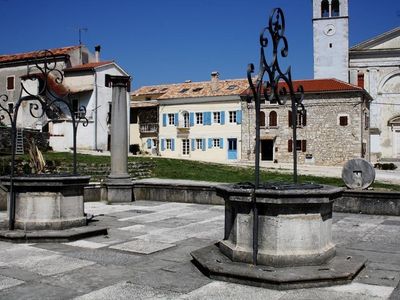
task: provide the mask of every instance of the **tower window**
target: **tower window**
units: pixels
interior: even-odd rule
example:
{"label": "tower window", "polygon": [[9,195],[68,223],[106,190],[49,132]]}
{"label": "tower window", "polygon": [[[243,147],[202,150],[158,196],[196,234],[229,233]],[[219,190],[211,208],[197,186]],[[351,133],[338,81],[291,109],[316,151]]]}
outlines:
{"label": "tower window", "polygon": [[330,42],[329,47],[332,48],[333,46],[332,42],[331,44]]}
{"label": "tower window", "polygon": [[338,17],[340,14],[340,5],[339,0],[333,0],[331,6],[332,12],[331,16],[334,17]]}
{"label": "tower window", "polygon": [[328,18],[329,16],[329,1],[327,0],[323,0],[321,3],[321,17],[324,18]]}

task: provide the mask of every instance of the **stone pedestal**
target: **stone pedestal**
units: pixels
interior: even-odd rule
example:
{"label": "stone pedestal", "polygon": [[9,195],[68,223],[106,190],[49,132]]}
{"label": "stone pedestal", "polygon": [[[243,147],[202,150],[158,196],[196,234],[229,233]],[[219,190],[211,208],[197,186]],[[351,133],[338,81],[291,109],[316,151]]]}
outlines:
{"label": "stone pedestal", "polygon": [[[258,253],[257,260],[258,264],[280,267],[285,266],[316,265],[324,263],[333,257],[335,253],[335,247],[332,241],[331,229],[333,200],[343,192],[341,188],[324,186],[320,189],[300,190],[264,190],[260,189],[256,191],[258,214]],[[253,216],[250,190],[238,190],[228,186],[217,188],[217,194],[223,197],[225,201],[225,233],[224,238],[219,245],[221,252],[234,261],[252,263],[253,247]]]}
{"label": "stone pedestal", "polygon": [[105,75],[106,86],[112,87],[112,100],[111,123],[111,172],[105,181],[104,187],[103,188],[102,199],[108,203],[129,202],[133,200],[133,184],[128,172],[128,124],[128,113],[127,109],[128,105],[127,92],[129,90],[130,82],[130,76],[117,76]]}
{"label": "stone pedestal", "polygon": [[[360,256],[352,256],[345,253],[336,253],[331,234],[333,201],[342,195],[343,188],[309,185],[305,188],[288,185],[282,188],[254,189],[237,187],[234,184],[216,187],[217,194],[225,200],[225,226],[224,239],[218,243],[192,252],[191,254],[196,265],[211,278],[227,281],[271,288],[283,289],[313,287],[349,283],[364,266],[366,259]],[[253,197],[256,198],[258,217],[258,237],[257,266],[253,266]]]}
{"label": "stone pedestal", "polygon": [[[84,207],[83,196],[84,188],[89,182],[90,176],[45,176],[14,177],[15,206],[15,228],[27,230],[59,230],[86,225],[86,218],[84,215]],[[9,190],[10,186],[10,181],[9,177],[1,177],[1,184]],[[9,209],[10,196],[9,192],[7,198]]]}

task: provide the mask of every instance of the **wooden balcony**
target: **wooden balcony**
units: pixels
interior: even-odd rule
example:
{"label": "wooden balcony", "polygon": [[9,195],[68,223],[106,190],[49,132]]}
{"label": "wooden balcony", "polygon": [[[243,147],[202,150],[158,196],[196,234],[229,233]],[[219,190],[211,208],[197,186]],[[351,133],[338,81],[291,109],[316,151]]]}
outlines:
{"label": "wooden balcony", "polygon": [[140,133],[158,133],[159,128],[159,124],[157,123],[143,123],[145,124],[140,124],[140,125],[139,129]]}

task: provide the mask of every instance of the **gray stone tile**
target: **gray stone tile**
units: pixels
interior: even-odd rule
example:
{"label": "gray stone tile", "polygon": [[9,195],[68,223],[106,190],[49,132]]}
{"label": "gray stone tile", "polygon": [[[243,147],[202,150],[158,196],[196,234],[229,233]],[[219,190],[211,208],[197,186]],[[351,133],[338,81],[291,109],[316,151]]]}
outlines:
{"label": "gray stone tile", "polygon": [[46,276],[66,272],[87,266],[94,264],[94,262],[73,258],[67,256],[57,255],[51,255],[49,256],[41,256],[29,257],[29,256],[14,260],[9,263],[9,265],[25,269],[31,272]]}
{"label": "gray stone tile", "polygon": [[8,277],[0,275],[0,290],[3,290],[12,287],[17,286],[24,283],[24,281],[13,278]]}
{"label": "gray stone tile", "polygon": [[140,240],[135,240],[124,243],[111,246],[108,248],[118,250],[125,251],[142,254],[149,254],[161,251],[175,246],[175,244],[170,244],[152,241],[148,241],[142,240],[138,239]]}
{"label": "gray stone tile", "polygon": [[368,266],[361,272],[360,272],[354,281],[355,282],[374,285],[394,287],[399,283],[400,279],[400,274],[398,271],[394,271],[374,269]]}
{"label": "gray stone tile", "polygon": [[135,299],[139,300],[152,299],[176,299],[180,294],[176,292],[166,290],[156,289],[148,286],[135,284],[128,281],[126,281],[103,288],[81,296],[73,299],[80,300],[102,300],[117,299],[121,300],[126,299]]}
{"label": "gray stone tile", "polygon": [[69,246],[85,248],[94,249],[102,248],[108,246],[107,244],[94,242],[93,241],[83,240],[78,240],[76,241],[67,243],[63,243],[66,245],[70,245]]}
{"label": "gray stone tile", "polygon": [[178,299],[193,300],[226,299],[232,300],[239,299],[237,300],[248,299],[256,300],[260,299],[265,300],[265,299],[272,300],[284,299],[287,294],[285,291],[279,291],[266,289],[230,283],[217,281],[214,281],[191,292],[185,295],[183,295]]}
{"label": "gray stone tile", "polygon": [[10,288],[6,290],[0,292],[0,299],[15,300],[46,300],[55,299],[59,300],[64,299],[70,299],[78,295],[73,289],[54,286],[54,285],[43,284],[39,282],[32,282],[25,284],[19,285],[15,288]]}

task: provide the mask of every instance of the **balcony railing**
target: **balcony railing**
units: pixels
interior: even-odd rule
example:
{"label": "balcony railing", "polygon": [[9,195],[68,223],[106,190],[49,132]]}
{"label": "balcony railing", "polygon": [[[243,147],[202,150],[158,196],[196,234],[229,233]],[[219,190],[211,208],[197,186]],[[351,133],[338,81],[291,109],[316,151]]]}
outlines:
{"label": "balcony railing", "polygon": [[144,124],[140,124],[140,133],[157,133],[159,128],[159,127],[158,123],[146,123]]}

